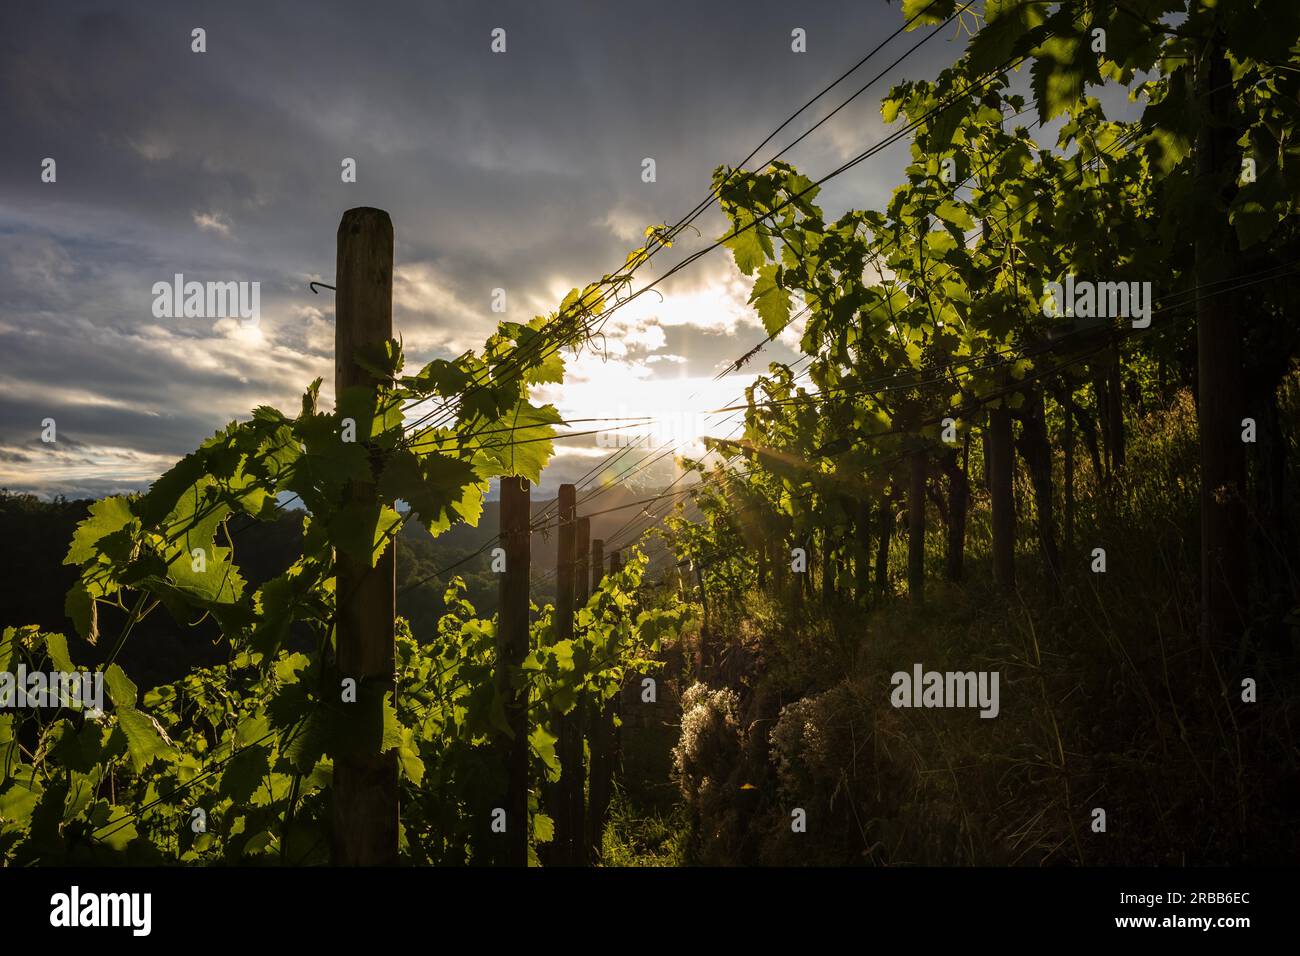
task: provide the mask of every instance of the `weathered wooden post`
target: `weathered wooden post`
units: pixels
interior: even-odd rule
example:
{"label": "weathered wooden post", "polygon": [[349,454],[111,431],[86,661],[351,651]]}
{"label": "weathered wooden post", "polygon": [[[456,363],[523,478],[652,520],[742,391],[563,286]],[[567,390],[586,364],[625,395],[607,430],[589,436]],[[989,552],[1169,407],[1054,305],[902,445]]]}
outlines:
{"label": "weathered wooden post", "polygon": [[[590,700],[586,702],[586,726],[589,748],[589,788],[584,838],[588,848],[589,858],[599,859],[602,847],[603,827],[603,814],[608,802],[609,775],[612,770],[609,758],[611,741],[605,730],[602,701]],[[591,590],[593,594],[599,589],[604,576],[604,562],[603,539],[595,539],[591,541],[590,556]]]}
{"label": "weathered wooden post", "polygon": [[[580,802],[583,783],[581,723],[580,718],[581,702],[577,701],[571,711],[560,718],[558,748],[562,774],[556,788],[555,825],[555,860],[562,865],[574,865],[575,845],[582,842],[582,828],[574,826],[574,794],[576,790]],[[557,642],[572,640],[574,635],[576,534],[575,501],[575,485],[562,483],[558,492],[557,569],[557,587],[555,607],[555,638]]]}
{"label": "weathered wooden post", "polygon": [[[609,714],[608,719],[608,726],[611,739],[610,778],[609,796],[612,795],[612,779],[618,776],[622,766],[622,735],[623,713],[623,696],[626,689],[626,674],[624,674],[624,683],[608,703]],[[611,573],[617,574],[623,568],[621,551],[615,551],[610,558]],[[634,619],[637,612],[634,606],[631,613]],[[607,798],[604,817],[607,817]]]}
{"label": "weathered wooden post", "polygon": [[509,735],[501,735],[501,752],[505,766],[506,789],[498,809],[504,811],[505,833],[492,832],[501,841],[495,857],[501,865],[527,866],[529,835],[528,803],[529,739],[526,691],[513,686],[529,649],[530,510],[530,491],[528,479],[504,476],[500,482],[500,535],[506,566],[501,581],[496,642],[497,662],[495,678],[497,692],[502,696]]}
{"label": "weathered wooden post", "polygon": [[[602,850],[603,832],[612,795],[612,784],[614,765],[615,733],[614,721],[618,698],[618,693],[603,702],[596,702],[590,734],[591,764],[589,813],[591,853],[598,859]],[[617,574],[621,567],[621,555],[616,551],[610,555],[610,574]],[[596,585],[603,577],[603,569],[594,562],[593,571],[597,576]],[[597,552],[596,543],[603,552],[603,541],[593,543],[593,563]]]}
{"label": "weathered wooden post", "polygon": [[578,517],[576,524],[575,557],[575,610],[580,610],[585,607],[590,595],[590,569],[589,554],[591,549],[590,532],[590,519],[586,517]]}
{"label": "weathered wooden post", "polygon": [[[356,362],[356,349],[392,338],[393,226],[386,211],[361,206],[344,212],[337,232],[335,382],[336,396],[358,386],[375,391],[379,381]],[[390,541],[373,567],[341,551],[336,553],[336,659],[341,677],[355,679],[358,691],[356,707],[368,706],[395,687],[395,548]],[[332,856],[336,865],[395,865],[398,861],[398,768],[396,752],[380,753],[378,738],[369,750],[337,755],[333,765]],[[375,482],[352,482],[347,492],[351,500],[368,503],[376,501]],[[370,448],[372,471],[379,452]]]}
{"label": "weathered wooden post", "polygon": [[591,576],[590,587],[590,593],[593,594],[598,590],[603,579],[604,573],[603,563],[604,559],[603,548],[603,539],[593,539],[590,545],[590,572]]}
{"label": "weathered wooden post", "polygon": [[[573,714],[577,737],[574,768],[577,776],[570,797],[570,817],[572,824],[572,865],[587,866],[590,857],[589,846],[586,836],[586,769],[583,742],[586,720],[587,701],[584,696],[577,702]],[[577,518],[575,547],[576,557],[574,600],[576,609],[580,610],[586,607],[590,594],[590,518]]]}

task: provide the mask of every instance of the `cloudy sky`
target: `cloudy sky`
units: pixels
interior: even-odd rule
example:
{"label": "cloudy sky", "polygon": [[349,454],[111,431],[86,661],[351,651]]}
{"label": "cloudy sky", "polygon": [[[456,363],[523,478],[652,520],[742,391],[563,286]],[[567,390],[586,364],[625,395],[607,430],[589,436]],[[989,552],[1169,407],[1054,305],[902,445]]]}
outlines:
{"label": "cloudy sky", "polygon": [[[739,161],[787,116],[900,25],[899,7],[877,0],[786,2],[473,2],[220,4],[169,2],[6,4],[0,15],[0,480],[0,487],[43,494],[98,495],[139,488],[225,423],[263,402],[291,410],[309,380],[332,377],[333,300],[308,291],[309,279],[332,282],[337,220],[349,206],[389,209],[397,230],[394,321],[413,365],[479,345],[502,316],[491,312],[493,288],[507,290],[507,318],[520,321],[555,310],[564,293],[618,267],[648,224],[677,220],[707,194],[714,167]],[[681,417],[686,409],[717,407],[740,395],[748,374],[709,384],[714,373],[765,337],[746,300],[749,285],[719,249],[618,314],[605,329],[606,354],[571,360],[566,386],[544,394],[570,416],[651,414]],[[878,101],[892,80],[929,77],[957,57],[964,39],[948,27],[785,157],[818,176],[883,137]],[[262,319],[255,329],[229,319],[155,318],[152,287],[177,273],[196,281],[260,281]],[[819,200],[829,213],[882,202],[899,179],[906,148],[898,145],[829,184]],[[762,151],[765,160],[930,31],[906,33]],[[541,493],[585,471],[605,452],[590,438],[562,442]],[[724,232],[716,210],[647,273],[651,277]],[[763,351],[758,363],[793,357],[789,336]],[[356,159],[357,182],[340,181],[343,158]],[[56,419],[57,443],[39,440],[45,418]],[[207,52],[191,52],[191,30],[205,29]],[[806,30],[807,53],[790,51],[794,28]],[[57,181],[41,182],[42,160],[56,159]],[[491,32],[506,30],[506,53],[491,52]],[[657,182],[641,181],[645,157],[655,158]]]}

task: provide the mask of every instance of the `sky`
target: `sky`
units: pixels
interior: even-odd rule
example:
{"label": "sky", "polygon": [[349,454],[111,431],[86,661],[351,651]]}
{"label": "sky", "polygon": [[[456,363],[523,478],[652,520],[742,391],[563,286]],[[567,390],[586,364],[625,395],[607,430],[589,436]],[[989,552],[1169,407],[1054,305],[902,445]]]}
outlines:
{"label": "sky", "polygon": [[[223,2],[5,4],[0,16],[0,470],[0,488],[49,496],[98,496],[139,489],[223,425],[263,403],[294,411],[304,386],[321,375],[332,398],[333,294],[312,294],[308,281],[332,283],[337,223],[348,207],[376,206],[390,211],[395,227],[394,323],[411,366],[480,346],[501,318],[521,322],[555,311],[566,292],[619,267],[648,224],[676,221],[707,195],[715,166],[737,163],[787,117],[901,24],[900,8],[883,0],[720,3],[681,2],[227,3]],[[796,328],[765,349],[743,373],[710,379],[765,336],[747,298],[750,285],[720,248],[610,318],[602,351],[569,358],[566,383],[536,393],[569,417],[661,415],[655,442],[727,433],[735,422],[694,413],[732,403],[766,362],[795,358]],[[959,56],[965,40],[950,25],[784,157],[815,178],[886,136],[878,104],[891,82],[932,76]],[[188,280],[260,282],[260,320],[155,316],[153,287],[178,273]],[[818,201],[831,217],[851,207],[881,206],[900,179],[907,152],[900,143],[828,184]],[[931,31],[905,33],[759,153],[764,161]],[[586,473],[609,449],[590,436],[560,441],[539,493]],[[724,233],[715,209],[644,274],[649,278]],[[356,183],[341,181],[343,158],[356,161]],[[206,53],[191,50],[194,28],[206,30]],[[794,28],[806,31],[806,53],[791,51]],[[41,181],[45,158],[56,160],[56,181]],[[490,49],[495,28],[505,29],[505,53]],[[497,288],[506,290],[504,315],[491,311]],[[51,417],[57,441],[42,442],[42,422]],[[646,157],[655,159],[656,182],[642,181]],[[643,480],[661,483],[674,473],[660,469]]]}

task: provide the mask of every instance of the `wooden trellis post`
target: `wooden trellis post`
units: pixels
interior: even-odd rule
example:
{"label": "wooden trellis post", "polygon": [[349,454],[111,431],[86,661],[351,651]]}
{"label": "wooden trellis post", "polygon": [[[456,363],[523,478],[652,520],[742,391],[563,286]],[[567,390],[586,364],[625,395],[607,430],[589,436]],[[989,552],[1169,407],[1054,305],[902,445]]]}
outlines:
{"label": "wooden trellis post", "polygon": [[[603,711],[599,701],[588,700],[585,707],[585,720],[589,751],[589,789],[584,838],[590,857],[599,858],[602,838],[601,808],[607,780],[608,746],[603,729]],[[590,588],[592,595],[598,590],[604,575],[603,539],[593,539],[591,543],[589,556],[591,581]]]}
{"label": "wooden trellis post", "polygon": [[[575,793],[578,807],[582,806],[583,773],[580,701],[571,711],[560,718],[558,748],[562,774],[556,789],[555,824],[555,860],[562,865],[575,865],[575,847],[582,842],[582,826],[574,817]],[[575,520],[575,485],[561,484],[558,496],[557,567],[557,587],[555,609],[555,638],[557,642],[571,640],[574,634],[576,533]]]}
{"label": "wooden trellis post", "polygon": [[[337,231],[335,383],[336,396],[355,386],[375,390],[379,382],[355,361],[358,347],[385,342],[392,337],[393,227],[389,215],[381,209],[362,207],[345,211]],[[395,678],[395,546],[390,542],[373,568],[341,551],[336,554],[336,661],[341,677],[355,680],[358,693],[354,707],[370,706],[378,694],[393,691]],[[395,865],[398,861],[398,768],[396,752],[380,753],[377,738],[371,750],[338,755],[333,763],[332,856],[337,865]],[[352,482],[347,493],[352,501],[371,503],[378,499],[374,482]],[[376,461],[377,450],[371,448],[371,461]]]}
{"label": "wooden trellis post", "polygon": [[[612,795],[615,743],[614,722],[617,700],[617,694],[593,707],[590,736],[591,764],[589,807],[588,819],[591,852],[598,859],[602,850],[603,832]],[[598,555],[603,556],[603,541],[593,542],[593,588],[603,579],[603,570]],[[617,551],[610,555],[610,574],[617,573],[622,565]]]}
{"label": "wooden trellis post", "polygon": [[591,549],[590,532],[590,519],[586,517],[579,517],[576,524],[575,557],[575,610],[584,608],[590,596],[590,567],[589,554]]}
{"label": "wooden trellis post", "polygon": [[[585,697],[579,699],[573,713],[577,735],[574,767],[576,774],[576,781],[570,796],[570,818],[572,822],[572,865],[585,866],[589,861],[589,846],[586,836],[586,771],[583,741],[587,703]],[[577,518],[575,547],[576,555],[574,600],[577,611],[585,608],[590,596],[590,518]]]}
{"label": "wooden trellis post", "polygon": [[603,563],[604,559],[603,550],[603,539],[595,539],[591,541],[590,552],[590,593],[593,594],[598,590],[604,575]]}
{"label": "wooden trellis post", "polygon": [[[622,738],[623,696],[626,687],[624,683],[606,705],[610,712],[608,716],[608,731],[611,736],[611,748],[610,769],[611,781],[609,792],[612,796],[612,779],[621,775],[622,759]],[[622,568],[621,551],[615,551],[610,558],[611,573],[618,573]],[[637,611],[632,610],[633,618]]]}
{"label": "wooden trellis post", "polygon": [[529,651],[530,505],[530,487],[526,478],[502,477],[500,484],[500,536],[505,555],[505,569],[501,579],[496,648],[497,654],[496,689],[503,699],[509,735],[502,734],[500,746],[506,773],[506,790],[490,821],[493,826],[500,820],[497,810],[504,811],[505,832],[493,831],[494,842],[500,841],[495,859],[505,866],[527,866],[529,838],[528,798],[529,766],[529,737],[526,693],[512,683]]}

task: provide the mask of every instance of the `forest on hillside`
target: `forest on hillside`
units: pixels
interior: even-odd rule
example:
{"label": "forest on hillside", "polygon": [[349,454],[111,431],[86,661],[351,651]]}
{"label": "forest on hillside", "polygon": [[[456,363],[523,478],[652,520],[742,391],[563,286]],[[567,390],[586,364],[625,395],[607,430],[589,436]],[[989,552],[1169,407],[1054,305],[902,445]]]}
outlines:
{"label": "forest on hillside", "polygon": [[[106,706],[0,709],[0,860],[9,865],[705,865],[1034,866],[1295,864],[1299,853],[1300,560],[1299,230],[1300,10],[1291,0],[1080,0],[1076,2],[903,0],[897,36],[964,28],[964,53],[935,77],[874,92],[888,135],[831,170],[801,170],[766,142],[701,185],[702,202],[679,221],[651,224],[623,262],[528,323],[502,321],[480,350],[410,368],[391,324],[393,224],[380,209],[348,209],[339,228],[339,388],[333,408],[305,381],[300,408],[259,407],[206,440],[140,493],[74,502],[0,496],[6,542],[0,671],[101,674]],[[789,328],[801,329],[798,359],[766,363],[701,456],[678,455],[682,478],[652,494],[627,491],[628,471],[654,458],[617,452],[546,502],[528,497],[571,427],[537,390],[564,384],[567,358],[597,348],[608,317],[711,250],[734,260],[769,339],[735,360],[738,369]],[[823,189],[895,141],[910,148],[905,174],[883,207],[824,212]],[[1138,120],[1110,118],[1096,94],[1119,86],[1144,107]],[[380,294],[389,296],[387,334],[361,331]],[[694,224],[716,205],[726,232],[705,240]],[[388,285],[369,279],[387,252]]]}

